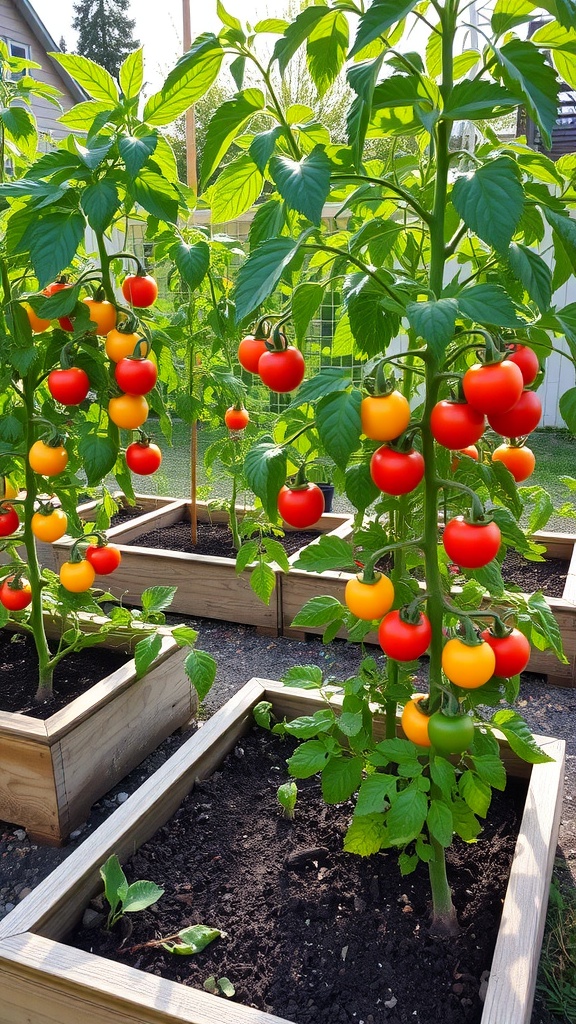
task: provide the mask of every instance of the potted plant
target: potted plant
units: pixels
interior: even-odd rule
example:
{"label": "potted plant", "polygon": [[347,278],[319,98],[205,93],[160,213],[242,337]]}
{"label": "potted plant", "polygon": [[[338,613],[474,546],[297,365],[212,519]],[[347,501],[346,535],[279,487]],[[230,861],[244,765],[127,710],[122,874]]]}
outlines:
{"label": "potted plant", "polygon": [[[35,158],[35,129],[29,113],[18,104],[41,86],[26,75],[13,82],[11,72],[29,69],[30,63],[13,61],[2,48],[5,109],[19,111],[4,142],[16,153],[16,178],[2,182],[4,242],[0,262],[3,297],[2,396],[0,422],[3,468],[0,522],[3,553],[0,625],[20,630],[35,646],[38,668],[35,697],[38,706],[53,702],[53,676],[63,660],[100,644],[124,645],[129,663],[46,720],[8,710],[0,711],[4,778],[0,814],[47,841],[61,841],[82,820],[93,801],[116,782],[164,737],[188,720],[195,707],[190,684],[202,692],[215,676],[213,660],[193,650],[194,630],[164,627],[164,613],[175,590],[158,586],[143,596],[144,615],[132,615],[119,605],[104,616],[108,577],[117,569],[122,555],[101,533],[99,520],[83,525],[77,514],[78,496],[113,472],[127,494],[133,495],[129,470],[132,446],[147,448],[148,442],[132,441],[124,452],[123,440],[145,422],[150,407],[167,421],[157,381],[163,346],[146,322],[146,311],[156,302],[157,284],[133,254],[111,252],[111,232],[136,204],[173,224],[185,196],[167,180],[172,153],[153,124],[163,123],[157,108],[150,123],[140,116],[139,106],[143,67],[141,50],[127,58],[120,74],[121,91],[108,72],[83,57],[57,55],[92,98],[62,119],[81,134],[66,140],[59,149]],[[39,563],[37,540],[51,546],[68,531],[75,539],[57,573]],[[117,298],[114,269],[121,261],[135,262],[136,274],[121,272],[122,301]],[[173,253],[178,262],[191,253],[174,234]],[[84,237],[92,230],[98,256],[94,258]],[[101,510],[105,522],[112,506],[105,490]]]}

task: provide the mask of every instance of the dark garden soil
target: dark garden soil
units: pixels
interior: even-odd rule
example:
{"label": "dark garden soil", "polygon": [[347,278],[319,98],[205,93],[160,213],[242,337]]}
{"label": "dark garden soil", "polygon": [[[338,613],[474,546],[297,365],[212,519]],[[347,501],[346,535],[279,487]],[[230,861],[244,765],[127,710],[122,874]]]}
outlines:
{"label": "dark garden soil", "polygon": [[[132,932],[120,948],[121,936],[98,929],[80,930],[72,940],[76,946],[200,989],[208,976],[227,977],[236,988],[235,1000],[302,1024],[438,1024],[472,1024],[481,1020],[481,995],[491,959],[526,789],[524,783],[511,783],[505,795],[496,793],[481,841],[470,846],[457,840],[448,854],[448,869],[462,930],[456,938],[433,938],[428,925],[429,888],[426,868],[401,878],[394,853],[363,858],[346,855],[342,848],[352,805],[325,806],[317,778],[298,782],[299,794],[293,823],[280,816],[275,790],[287,777],[285,762],[294,744],[256,730],[241,740],[220,771],[196,788],[173,818],[124,866],[129,880],[150,879],[165,887],[165,893],[153,908],[130,917]],[[227,934],[193,957],[172,956],[159,947],[133,948],[197,922],[221,929]]]}
{"label": "dark garden soil", "polygon": [[31,638],[17,633],[11,634],[3,630],[0,633],[0,672],[3,680],[10,680],[9,685],[3,687],[0,707],[2,711],[15,712],[45,720],[82,694],[98,681],[125,664],[130,655],[120,651],[94,648],[68,655],[56,668],[54,678],[54,700],[40,705],[33,700],[38,684],[38,663],[35,647]]}
{"label": "dark garden soil", "polygon": [[112,515],[110,523],[111,527],[117,526],[130,521],[146,513],[147,509],[142,506],[135,505],[121,507]]}
{"label": "dark garden soil", "polygon": [[[502,574],[505,582],[516,585],[525,593],[532,593],[541,589],[547,597],[562,597],[570,564],[568,560],[553,558],[547,559],[543,562],[530,562],[526,560],[513,550],[508,550],[502,565]],[[380,561],[377,566],[380,571],[389,572],[392,568],[392,560],[388,558]],[[455,570],[454,580],[456,584],[463,581],[464,577]],[[416,570],[414,574],[418,579],[419,574]]]}
{"label": "dark garden soil", "polygon": [[[226,524],[198,523],[198,536],[196,545],[192,545],[190,522],[182,521],[172,525],[154,528],[128,543],[128,545],[140,547],[230,558],[236,559],[236,552],[233,546],[231,532]],[[289,556],[322,535],[321,531],[288,531],[283,538],[278,538]]]}

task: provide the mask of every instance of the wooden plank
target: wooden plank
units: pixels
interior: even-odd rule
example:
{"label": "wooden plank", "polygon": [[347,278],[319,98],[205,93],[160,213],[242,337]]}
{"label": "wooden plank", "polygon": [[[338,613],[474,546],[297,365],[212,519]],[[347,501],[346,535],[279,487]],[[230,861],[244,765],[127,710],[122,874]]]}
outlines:
{"label": "wooden plank", "polygon": [[576,544],[573,549],[570,561],[565,587],[563,594],[563,598],[568,604],[576,605]]}
{"label": "wooden plank", "polygon": [[92,834],[88,842],[79,847],[46,878],[10,915],[0,922],[0,937],[31,930],[50,938],[60,938],[75,925],[86,904],[101,885],[99,868],[113,852],[121,859],[130,854],[168,820],[192,787],[195,779],[207,777],[252,723],[252,708],[262,697],[262,687],[258,680],[253,680],[245,686],[229,701],[186,743]]}
{"label": "wooden plank", "polygon": [[540,531],[536,531],[531,538],[538,543],[546,545],[547,551],[545,557],[556,558],[570,560],[576,543],[576,534],[572,533]]}
{"label": "wooden plank", "polygon": [[0,818],[24,827],[33,833],[45,835],[54,842],[58,840],[60,832],[59,810],[56,797],[54,773],[50,747],[28,739],[3,734],[0,739],[1,757],[0,786]]}
{"label": "wooden plank", "polygon": [[171,526],[182,520],[185,503],[184,500],[175,500],[170,503],[149,508],[136,518],[112,526],[106,531],[107,537],[111,540],[121,539],[122,543],[129,543],[153,529]]}
{"label": "wooden plank", "polygon": [[206,992],[174,983],[88,953],[78,951],[35,935],[25,934],[0,941],[0,974],[2,978],[2,1024],[112,1024],[190,1024],[292,1024],[285,1019],[216,997]]}
{"label": "wooden plank", "polygon": [[552,764],[534,766],[515,852],[496,944],[481,1024],[502,1024],[509,1021],[519,1024],[530,1024],[533,996],[546,916],[546,910],[562,807],[562,791],[564,771],[565,744],[558,740],[549,740],[542,745],[554,760]]}

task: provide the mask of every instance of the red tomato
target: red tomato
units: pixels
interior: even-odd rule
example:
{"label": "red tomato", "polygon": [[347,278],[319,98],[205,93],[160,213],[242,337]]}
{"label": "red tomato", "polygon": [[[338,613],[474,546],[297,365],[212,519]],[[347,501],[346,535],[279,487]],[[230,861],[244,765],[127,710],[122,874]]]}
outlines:
{"label": "red tomato", "polygon": [[126,462],[130,470],[139,475],[150,475],[157,471],[161,464],[162,460],[162,454],[160,449],[156,444],[152,443],[138,441],[130,444],[126,450]]}
{"label": "red tomato", "polygon": [[117,569],[121,561],[121,553],[118,548],[109,544],[104,545],[91,545],[86,549],[85,558],[92,566],[97,575],[108,575]]}
{"label": "red tomato", "polygon": [[2,502],[0,505],[0,537],[8,536],[14,533],[20,526],[20,521],[17,513],[12,505]]}
{"label": "red tomato", "polygon": [[17,585],[11,585],[15,579],[13,575],[5,579],[0,588],[0,601],[5,608],[12,611],[20,611],[27,607],[32,601],[32,593],[30,585],[28,581],[20,576]]}
{"label": "red tomato", "polygon": [[432,410],[430,420],[431,431],[436,441],[445,447],[454,450],[460,450],[472,445],[479,440],[484,431],[485,423],[484,414],[478,411],[466,403],[444,400],[437,403]]}
{"label": "red tomato", "polygon": [[[69,283],[56,281],[50,284],[43,290],[43,294],[49,297],[64,289],[72,287]],[[67,317],[62,317],[58,319],[61,328],[66,331],[72,332],[74,328],[71,320]]]}
{"label": "red tomato", "polygon": [[542,415],[542,408],[540,400],[535,392],[524,390],[519,400],[513,408],[505,412],[495,412],[488,415],[488,422],[494,431],[506,437],[522,437],[528,434],[537,427]]}
{"label": "red tomato", "polygon": [[520,369],[523,377],[524,385],[526,387],[533,383],[537,376],[540,370],[540,366],[538,357],[532,349],[526,346],[520,345],[514,345],[511,351],[507,356],[508,360],[515,363]]}
{"label": "red tomato", "polygon": [[522,374],[518,366],[508,360],[492,364],[475,364],[464,373],[462,384],[465,396],[470,405],[480,412],[488,414],[504,412],[510,409],[518,402],[524,386]]}
{"label": "red tomato", "polygon": [[463,568],[474,569],[487,565],[497,554],[501,543],[501,532],[496,523],[480,524],[467,523],[462,516],[457,516],[446,524],[443,534],[443,541],[444,547],[451,560]]}
{"label": "red tomato", "polygon": [[481,634],[482,639],[491,647],[495,655],[496,662],[494,671],[495,675],[507,678],[519,674],[527,667],[530,657],[531,650],[529,640],[515,627],[506,637],[498,637],[489,629],[484,630]]}
{"label": "red tomato", "polygon": [[517,483],[524,481],[532,474],[536,463],[536,460],[532,450],[525,446],[514,446],[506,444],[502,444],[493,451],[492,456],[492,461],[500,461],[507,467]]}
{"label": "red tomato", "polygon": [[258,363],[258,372],[265,385],[271,390],[278,393],[285,393],[293,391],[301,384],[305,374],[305,362],[302,354],[296,347],[288,345],[285,349],[278,351],[272,351],[266,350],[261,356]]}
{"label": "red tomato", "polygon": [[387,656],[398,661],[412,661],[424,654],[430,643],[432,636],[431,626],[428,618],[424,613],[420,613],[420,621],[416,624],[404,622],[400,616],[400,610],[390,611],[385,617],[380,624],[378,635],[380,646]]}
{"label": "red tomato", "polygon": [[48,387],[53,398],[63,405],[70,406],[79,405],[86,397],[90,388],[90,382],[88,376],[83,369],[75,367],[52,370],[47,379]]}
{"label": "red tomato", "polygon": [[123,281],[121,287],[122,293],[127,302],[138,308],[146,308],[152,306],[156,300],[158,295],[158,288],[156,280],[152,276],[146,275],[129,275]]}
{"label": "red tomato", "polygon": [[146,395],[153,389],[157,381],[158,371],[154,362],[147,358],[138,358],[126,357],[117,362],[114,373],[116,381],[121,389],[125,392],[134,395]]}
{"label": "red tomato", "polygon": [[370,464],[370,472],[373,481],[379,489],[385,493],[396,496],[408,493],[417,487],[424,475],[425,467],[424,460],[421,454],[413,449],[407,452],[400,452],[385,445],[373,452]]}
{"label": "red tomato", "polygon": [[267,350],[264,339],[256,338],[250,335],[242,339],[238,347],[238,360],[241,366],[246,370],[254,374],[258,373],[258,365],[260,358]]}
{"label": "red tomato", "polygon": [[278,510],[284,521],[289,525],[297,529],[306,529],[316,523],[324,512],[324,496],[320,488],[315,483],[308,483],[305,487],[293,489],[285,485],[281,489],[278,496]]}
{"label": "red tomato", "polygon": [[249,415],[246,409],[238,409],[231,407],[227,409],[224,418],[225,424],[230,430],[237,431],[245,429],[250,419]]}
{"label": "red tomato", "polygon": [[459,465],[462,456],[467,456],[475,461],[479,461],[479,452],[475,445],[471,445],[457,451],[451,461],[451,471],[455,472]]}

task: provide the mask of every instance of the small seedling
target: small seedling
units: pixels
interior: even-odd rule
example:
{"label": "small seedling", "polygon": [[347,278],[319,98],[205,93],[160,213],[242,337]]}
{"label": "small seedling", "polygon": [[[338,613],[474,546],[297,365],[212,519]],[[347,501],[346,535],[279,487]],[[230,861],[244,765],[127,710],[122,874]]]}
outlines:
{"label": "small seedling", "polygon": [[200,924],[184,927],[177,933],[134,945],[127,951],[132,953],[145,948],[161,947],[170,953],[180,955],[192,955],[201,951],[215,939],[219,937],[226,938],[228,934],[223,931]]}
{"label": "small seedling", "polygon": [[292,780],[278,787],[277,794],[277,799],[283,809],[285,817],[291,820],[294,818],[294,814],[298,793],[297,785]]}
{"label": "small seedling", "polygon": [[139,880],[133,883],[129,884],[116,855],[111,855],[106,862],[100,869],[100,874],[104,882],[105,889],[104,894],[110,908],[105,926],[109,930],[127,913],[132,913],[143,910],[157,902],[163,894],[164,890],[151,881]]}
{"label": "small seedling", "polygon": [[211,976],[206,979],[203,986],[205,990],[215,995],[222,995],[228,998],[232,998],[235,994],[235,988],[228,978],[224,977],[216,979],[215,976]]}
{"label": "small seedling", "polygon": [[271,730],[271,721],[272,717],[271,713],[272,709],[272,704],[267,701],[261,701],[254,706],[253,711],[254,720],[257,725],[269,731]]}

